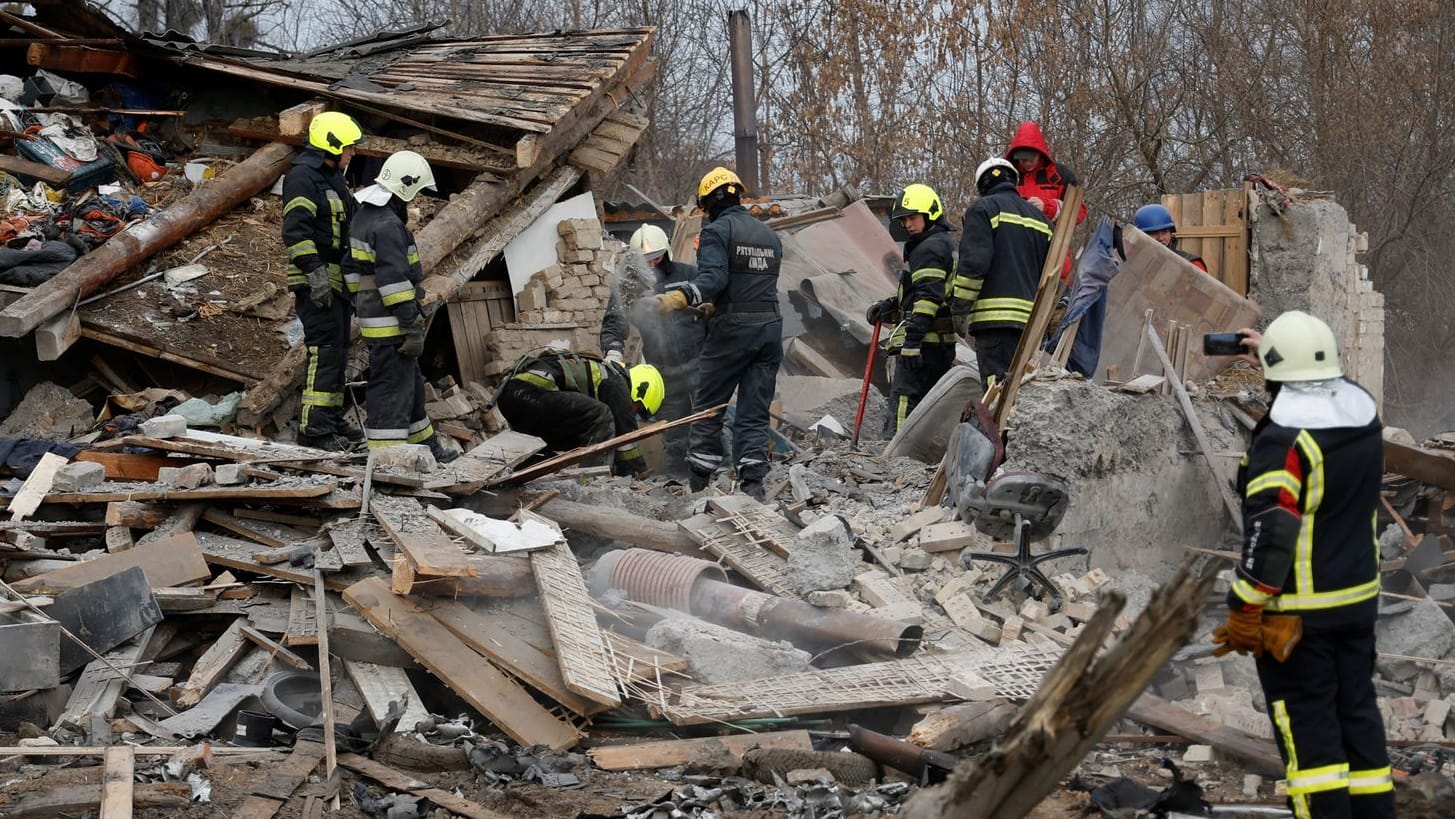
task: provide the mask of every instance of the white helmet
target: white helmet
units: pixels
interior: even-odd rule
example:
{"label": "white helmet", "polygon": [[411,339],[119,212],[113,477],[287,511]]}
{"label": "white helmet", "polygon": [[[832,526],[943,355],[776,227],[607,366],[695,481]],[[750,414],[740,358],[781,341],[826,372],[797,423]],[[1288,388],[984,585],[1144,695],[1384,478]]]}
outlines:
{"label": "white helmet", "polygon": [[631,248],[638,251],[649,261],[666,254],[669,249],[669,241],[665,232],[659,227],[649,224],[645,224],[638,228],[632,235],[629,242]]}
{"label": "white helmet", "polygon": [[1296,382],[1326,380],[1343,376],[1334,333],[1324,321],[1307,313],[1295,310],[1283,313],[1273,320],[1263,333],[1258,351],[1266,380],[1280,382]]}
{"label": "white helmet", "polygon": [[977,190],[982,192],[994,181],[1006,178],[1013,184],[1019,184],[1019,174],[1013,164],[1008,160],[1002,157],[993,157],[981,163],[975,171],[975,182]]}
{"label": "white helmet", "polygon": [[406,203],[412,201],[421,189],[436,190],[434,176],[428,162],[419,154],[413,151],[403,150],[390,155],[385,161],[375,181]]}

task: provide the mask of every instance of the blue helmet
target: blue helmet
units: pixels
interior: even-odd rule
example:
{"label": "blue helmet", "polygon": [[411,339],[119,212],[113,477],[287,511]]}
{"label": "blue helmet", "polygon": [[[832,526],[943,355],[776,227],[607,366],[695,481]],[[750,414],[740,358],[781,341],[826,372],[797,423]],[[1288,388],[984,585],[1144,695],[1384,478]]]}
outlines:
{"label": "blue helmet", "polygon": [[1148,204],[1138,209],[1134,215],[1134,223],[1137,228],[1148,233],[1164,230],[1175,229],[1176,225],[1169,210],[1161,204]]}

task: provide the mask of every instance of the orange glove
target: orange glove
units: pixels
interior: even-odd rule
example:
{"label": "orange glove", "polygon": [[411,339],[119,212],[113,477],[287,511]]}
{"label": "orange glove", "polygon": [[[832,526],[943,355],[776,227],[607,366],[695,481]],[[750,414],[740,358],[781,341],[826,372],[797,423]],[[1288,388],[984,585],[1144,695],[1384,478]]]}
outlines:
{"label": "orange glove", "polygon": [[1264,649],[1262,629],[1263,611],[1261,607],[1246,607],[1242,609],[1230,609],[1226,624],[1215,629],[1212,641],[1218,646],[1213,652],[1214,656],[1223,656],[1233,651],[1243,654],[1251,653],[1256,657],[1261,657]]}

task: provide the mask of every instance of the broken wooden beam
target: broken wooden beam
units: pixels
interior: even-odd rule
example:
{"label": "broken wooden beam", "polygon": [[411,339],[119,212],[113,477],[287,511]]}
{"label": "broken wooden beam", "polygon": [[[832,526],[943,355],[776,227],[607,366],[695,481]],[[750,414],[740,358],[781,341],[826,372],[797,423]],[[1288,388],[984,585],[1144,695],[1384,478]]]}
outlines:
{"label": "broken wooden beam", "polygon": [[1176,734],[1193,742],[1210,745],[1223,752],[1241,759],[1251,771],[1265,775],[1282,776],[1286,771],[1277,747],[1272,741],[1251,735],[1230,726],[1223,725],[1211,718],[1200,715],[1149,693],[1144,693],[1127,709],[1127,717],[1143,724]]}
{"label": "broken wooden beam", "polygon": [[108,748],[104,755],[104,762],[100,819],[131,819],[133,808],[133,786],[135,751],[130,744]]}
{"label": "broken wooden beam", "polygon": [[180,686],[174,700],[181,708],[191,708],[199,703],[237,662],[249,647],[249,643],[243,632],[247,622],[246,618],[237,618],[229,627],[201,656],[194,665],[187,681]]}
{"label": "broken wooden beam", "polygon": [[434,577],[475,577],[478,571],[463,551],[428,515],[418,501],[405,497],[381,495],[374,498],[371,504],[371,513],[389,537],[410,562],[415,573]]}
{"label": "broken wooden beam", "polygon": [[142,568],[152,588],[181,586],[210,578],[211,573],[202,557],[202,551],[194,534],[185,533],[170,538],[79,563],[19,581],[13,585],[18,591],[52,593],[79,587],[123,571],[134,566]]}
{"label": "broken wooden beam", "polygon": [[287,168],[294,154],[292,147],[276,143],[266,146],[206,185],[195,188],[189,195],[113,236],[92,252],[82,257],[22,298],[0,311],[0,337],[22,337],[48,319],[72,308],[81,299],[99,290],[118,275],[188,236],[272,184]]}
{"label": "broken wooden beam", "polygon": [[508,817],[443,789],[433,787],[422,781],[366,757],[350,753],[339,756],[339,763],[342,767],[380,783],[390,790],[421,796],[430,802],[456,815],[476,819],[510,819]]}
{"label": "broken wooden beam", "polygon": [[594,457],[612,452],[618,448],[715,415],[723,411],[729,404],[725,403],[672,421],[658,421],[599,443],[575,449],[533,465],[517,472],[513,472],[504,479],[495,482],[499,484],[523,484]]}
{"label": "broken wooden beam", "polygon": [[724,756],[740,759],[743,753],[755,747],[814,751],[808,732],[804,730],[756,733],[701,738],[644,742],[627,745],[596,747],[586,753],[597,768],[608,771],[649,770],[683,765],[700,755],[714,759]]}
{"label": "broken wooden beam", "polygon": [[557,497],[547,501],[539,507],[539,512],[566,530],[576,530],[641,547],[704,559],[709,557],[693,540],[674,523],[649,519],[625,510],[576,502]]}

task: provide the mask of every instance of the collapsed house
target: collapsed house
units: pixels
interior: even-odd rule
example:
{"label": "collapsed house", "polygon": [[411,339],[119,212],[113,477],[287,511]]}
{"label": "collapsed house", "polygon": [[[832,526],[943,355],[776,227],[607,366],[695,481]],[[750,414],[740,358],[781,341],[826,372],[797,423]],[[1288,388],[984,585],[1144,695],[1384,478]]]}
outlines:
{"label": "collapsed house", "polygon": [[[93,14],[53,19],[43,5],[33,19],[0,14],[43,68],[90,78],[165,70],[213,93],[195,151],[159,181],[132,184],[150,217],[118,230],[39,286],[7,285],[0,322],[15,361],[54,361],[0,426],[12,479],[0,532],[5,598],[0,604],[0,720],[4,816],[177,811],[196,801],[242,816],[312,814],[337,801],[368,815],[710,815],[760,809],[796,815],[905,814],[1025,815],[1075,766],[1087,788],[1152,774],[1157,756],[1173,756],[1212,802],[1274,804],[1282,768],[1247,660],[1213,657],[1207,640],[1237,517],[1225,488],[1263,399],[1256,373],[1217,369],[1192,351],[1194,338],[1298,306],[1325,315],[1340,335],[1351,375],[1380,395],[1383,307],[1357,260],[1363,241],[1336,202],[1266,186],[1193,194],[1168,203],[1217,276],[1201,273],[1133,231],[1116,279],[1097,380],[1068,376],[1050,355],[990,419],[1005,450],[969,470],[945,456],[966,440],[964,408],[980,387],[972,369],[945,380],[890,442],[871,413],[861,447],[847,446],[871,331],[863,307],[894,290],[897,251],[871,204],[848,191],[758,209],[784,239],[785,368],[779,383],[779,454],[761,505],[720,485],[697,497],[669,478],[608,478],[592,459],[623,440],[541,459],[542,441],[504,429],[489,410],[491,385],[520,355],[545,346],[591,351],[626,253],[608,231],[655,216],[598,202],[592,180],[623,162],[647,123],[628,104],[651,71],[650,30],[433,40],[426,25],[283,61],[169,38],[134,38]],[[289,444],[302,356],[291,333],[272,185],[322,104],[357,112],[371,129],[361,165],[408,145],[442,169],[442,198],[418,201],[419,241],[436,315],[429,342],[430,416],[467,454],[443,467],[418,447],[396,447],[363,459]],[[1455,457],[1445,436],[1420,444],[1393,431],[1387,446],[1386,600],[1380,627],[1380,703],[1401,770],[1448,776],[1455,639],[1449,576]],[[996,526],[994,481],[1013,473],[1052,493],[1037,527]],[[955,766],[983,794],[975,814],[938,782]],[[675,258],[689,259],[698,218],[680,209],[671,225]],[[1062,788],[1035,815],[1067,815],[1092,797]],[[255,100],[258,110],[212,112],[222,97]],[[1044,588],[1016,557],[1041,560]]]}

